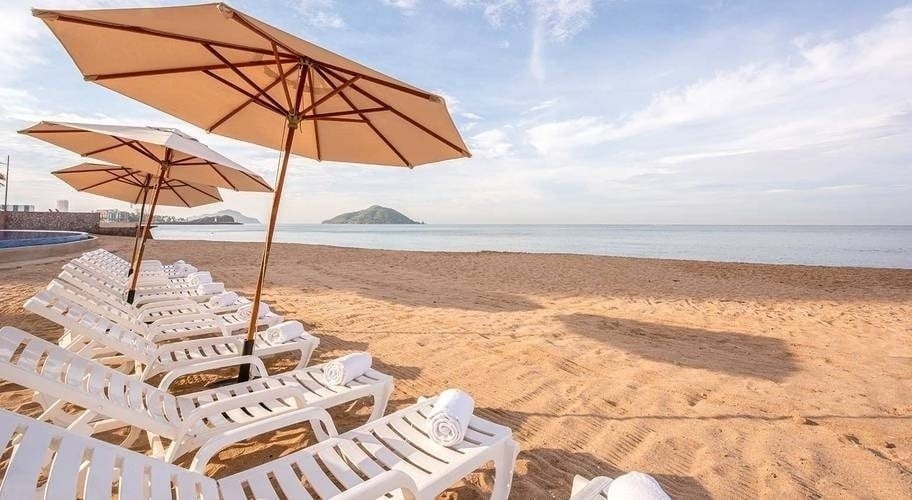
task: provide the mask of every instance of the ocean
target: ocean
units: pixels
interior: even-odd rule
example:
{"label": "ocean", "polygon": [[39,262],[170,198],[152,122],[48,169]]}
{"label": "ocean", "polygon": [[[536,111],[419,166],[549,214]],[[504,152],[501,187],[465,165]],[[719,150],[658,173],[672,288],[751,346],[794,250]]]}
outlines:
{"label": "ocean", "polygon": [[[278,226],[275,241],[379,249],[431,251],[493,251],[582,254],[734,262],[899,268],[912,268],[912,226],[731,226],[645,225],[351,225],[286,224]],[[205,240],[252,242],[264,241],[265,225],[221,225],[217,226],[160,226],[153,230],[155,239]]]}

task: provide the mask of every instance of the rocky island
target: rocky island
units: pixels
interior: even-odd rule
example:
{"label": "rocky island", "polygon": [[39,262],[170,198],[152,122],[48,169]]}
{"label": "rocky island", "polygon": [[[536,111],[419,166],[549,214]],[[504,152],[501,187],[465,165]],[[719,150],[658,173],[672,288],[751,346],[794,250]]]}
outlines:
{"label": "rocky island", "polygon": [[324,224],[422,224],[409,218],[396,210],[378,205],[374,205],[366,209],[354,212],[345,213],[321,222]]}

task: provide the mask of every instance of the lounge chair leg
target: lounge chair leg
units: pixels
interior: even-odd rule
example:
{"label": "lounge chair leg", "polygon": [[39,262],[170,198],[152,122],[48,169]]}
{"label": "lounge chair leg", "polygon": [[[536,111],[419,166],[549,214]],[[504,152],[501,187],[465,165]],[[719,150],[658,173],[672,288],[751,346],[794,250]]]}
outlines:
{"label": "lounge chair leg", "polygon": [[391,381],[389,383],[378,389],[380,390],[373,395],[373,407],[372,412],[368,420],[370,422],[379,418],[385,414],[388,403],[389,400],[393,391],[393,385]]}
{"label": "lounge chair leg", "polygon": [[514,472],[516,457],[518,456],[519,448],[516,442],[510,439],[503,446],[494,460],[495,470],[495,480],[491,497],[492,500],[507,500],[511,487],[512,479]]}
{"label": "lounge chair leg", "polygon": [[121,446],[130,448],[137,440],[141,436],[141,431],[139,428],[131,426],[128,434],[125,438],[121,445]]}

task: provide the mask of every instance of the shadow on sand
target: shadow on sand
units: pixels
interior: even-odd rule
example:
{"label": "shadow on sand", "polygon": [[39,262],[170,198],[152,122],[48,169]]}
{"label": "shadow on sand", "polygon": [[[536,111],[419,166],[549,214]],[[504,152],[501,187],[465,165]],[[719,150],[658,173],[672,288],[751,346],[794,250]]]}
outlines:
{"label": "shadow on sand", "polygon": [[708,330],[667,325],[588,314],[572,314],[557,317],[566,325],[568,332],[587,337],[649,360],[686,367],[725,373],[736,376],[749,377],[779,382],[799,370],[798,366],[785,341],[772,337],[734,332]]}

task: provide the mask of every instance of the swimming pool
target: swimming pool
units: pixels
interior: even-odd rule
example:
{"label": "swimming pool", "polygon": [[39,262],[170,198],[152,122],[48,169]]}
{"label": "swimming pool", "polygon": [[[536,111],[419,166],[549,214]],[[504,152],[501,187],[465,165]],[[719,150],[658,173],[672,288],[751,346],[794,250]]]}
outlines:
{"label": "swimming pool", "polygon": [[67,231],[50,231],[28,230],[0,230],[0,249],[7,248],[14,248],[30,246],[66,243],[89,239],[91,237],[87,233]]}

